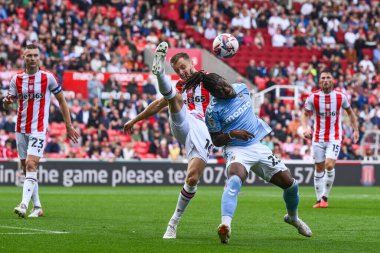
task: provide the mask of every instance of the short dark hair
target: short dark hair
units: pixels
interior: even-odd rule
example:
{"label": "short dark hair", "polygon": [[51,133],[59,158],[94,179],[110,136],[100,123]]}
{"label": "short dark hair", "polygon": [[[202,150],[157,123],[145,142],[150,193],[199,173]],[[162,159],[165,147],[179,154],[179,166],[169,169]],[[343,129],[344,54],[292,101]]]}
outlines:
{"label": "short dark hair", "polygon": [[182,52],[175,54],[170,60],[170,64],[173,65],[177,63],[180,58],[184,58],[186,60],[190,60],[190,58],[188,54],[183,52]]}
{"label": "short dark hair", "polygon": [[39,47],[37,45],[33,44],[29,44],[25,46],[25,49],[39,49]]}
{"label": "short dark hair", "polygon": [[331,75],[332,75],[332,71],[329,69],[325,69],[321,71],[320,72],[318,76],[318,81],[323,73],[327,73]]}

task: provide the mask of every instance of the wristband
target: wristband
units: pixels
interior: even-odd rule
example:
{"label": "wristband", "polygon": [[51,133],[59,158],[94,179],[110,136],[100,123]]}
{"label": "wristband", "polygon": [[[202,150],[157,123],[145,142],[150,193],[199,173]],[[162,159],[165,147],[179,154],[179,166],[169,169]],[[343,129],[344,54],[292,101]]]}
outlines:
{"label": "wristband", "polygon": [[230,133],[231,133],[231,131],[227,133],[228,135],[228,137],[232,140],[237,138],[232,137]]}

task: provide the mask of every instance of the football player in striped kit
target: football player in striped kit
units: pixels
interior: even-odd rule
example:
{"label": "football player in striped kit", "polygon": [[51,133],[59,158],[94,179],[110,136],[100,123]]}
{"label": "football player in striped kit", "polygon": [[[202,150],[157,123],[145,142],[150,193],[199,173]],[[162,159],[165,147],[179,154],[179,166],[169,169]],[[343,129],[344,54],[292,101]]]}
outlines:
{"label": "football player in striped kit", "polygon": [[[340,151],[342,138],[342,108],[346,111],[354,130],[353,135],[355,144],[359,138],[359,133],[356,118],[346,95],[340,89],[334,89],[333,77],[329,70],[325,70],[320,73],[319,82],[320,89],[315,91],[306,99],[302,116],[302,125],[304,138],[312,139],[313,155],[315,162],[314,185],[317,199],[317,203],[312,208],[328,208],[328,198],[335,179],[335,171],[334,167]],[[309,114],[315,115],[313,131],[308,130],[308,122]]]}
{"label": "football player in striped kit", "polygon": [[183,92],[182,89],[186,80],[196,71],[189,55],[181,52],[173,56],[170,61],[171,65],[180,78],[175,87],[172,86],[171,82],[165,74],[164,69],[165,58],[168,50],[168,45],[165,41],[157,46],[152,67],[152,72],[156,75],[160,93],[164,96],[154,101],[142,112],[124,125],[124,132],[129,132],[136,123],[157,113],[163,108],[169,106],[170,123],[171,129],[173,134],[179,142],[185,146],[186,152],[186,157],[188,161],[187,174],[182,190],[179,194],[176,207],[172,216],[169,221],[166,231],[163,237],[165,239],[175,239],[177,232],[177,226],[185,211],[197,191],[197,185],[208,160],[208,154],[212,144],[204,119],[205,111],[210,100],[210,94],[201,84],[194,89]]}
{"label": "football player in striped kit", "polygon": [[27,217],[39,217],[43,215],[42,207],[39,196],[38,190],[37,169],[40,159],[43,155],[46,144],[46,131],[48,124],[51,95],[54,94],[58,101],[66,124],[67,137],[76,143],[79,135],[72,125],[68,107],[61,87],[58,83],[54,75],[50,71],[39,69],[39,50],[37,46],[33,44],[29,44],[24,48],[23,57],[26,69],[18,73],[11,79],[8,94],[3,100],[3,104],[5,108],[16,101],[18,102],[16,129],[16,138],[18,154],[24,172],[26,177],[23,187],[22,202],[13,210],[18,216],[25,218],[30,200],[32,199],[33,203],[33,208]]}

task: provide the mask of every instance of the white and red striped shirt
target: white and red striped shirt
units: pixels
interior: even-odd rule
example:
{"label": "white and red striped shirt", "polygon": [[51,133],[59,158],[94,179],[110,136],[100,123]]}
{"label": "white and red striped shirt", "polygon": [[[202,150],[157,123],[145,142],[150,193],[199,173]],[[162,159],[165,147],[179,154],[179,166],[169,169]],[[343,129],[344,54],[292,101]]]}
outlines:
{"label": "white and red striped shirt", "polygon": [[51,72],[44,70],[40,70],[31,76],[24,71],[17,73],[11,80],[8,95],[16,97],[19,105],[17,115],[16,132],[21,133],[27,133],[27,134],[39,132],[45,132],[48,125],[50,101],[52,92],[54,94],[59,93],[62,89],[58,83],[56,77]]}
{"label": "white and red striped shirt", "polygon": [[183,84],[183,80],[179,80],[176,85],[177,90],[181,93],[185,104],[186,104],[189,111],[197,111],[203,117],[205,117],[205,112],[208,105],[210,101],[210,96],[209,91],[204,88],[202,83],[193,90],[189,90],[186,92],[182,93]]}
{"label": "white and red striped shirt", "polygon": [[342,141],[342,108],[347,109],[351,106],[346,95],[342,91],[335,89],[328,94],[326,94],[320,90],[315,91],[309,96],[305,102],[305,110],[312,112],[315,116],[314,125],[313,142],[319,142]]}

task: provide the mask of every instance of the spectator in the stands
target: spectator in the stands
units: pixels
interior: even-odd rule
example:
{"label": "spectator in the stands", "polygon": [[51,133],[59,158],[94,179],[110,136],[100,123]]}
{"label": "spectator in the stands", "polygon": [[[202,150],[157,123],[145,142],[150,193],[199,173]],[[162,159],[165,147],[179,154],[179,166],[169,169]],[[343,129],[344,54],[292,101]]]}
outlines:
{"label": "spectator in the stands", "polygon": [[127,92],[131,94],[131,95],[133,94],[138,95],[139,93],[138,89],[138,85],[136,81],[136,79],[134,76],[131,81],[127,84]]}
{"label": "spectator in the stands", "polygon": [[265,41],[263,37],[261,32],[257,32],[254,37],[254,42],[255,46],[259,49],[262,49],[265,45]]}
{"label": "spectator in the stands", "polygon": [[83,123],[83,124],[87,125],[88,121],[90,117],[90,103],[86,102],[83,106],[81,110],[79,112],[76,119],[79,123]]}
{"label": "spectator in the stands", "polygon": [[255,83],[255,77],[258,76],[259,73],[254,59],[251,59],[249,62],[249,64],[246,69],[246,72],[249,79],[252,83]]}
{"label": "spectator in the stands", "polygon": [[90,100],[94,98],[99,97],[101,93],[102,92],[104,87],[102,83],[98,80],[96,79],[96,75],[92,75],[91,79],[87,81],[88,97]]}
{"label": "spectator in the stands", "polygon": [[212,40],[217,36],[217,32],[212,22],[208,22],[207,27],[205,30],[204,35],[206,39]]}
{"label": "spectator in the stands", "polygon": [[119,92],[120,90],[120,85],[118,81],[116,80],[114,75],[110,75],[109,79],[107,81],[104,86],[104,91],[107,92]]}
{"label": "spectator in the stands", "polygon": [[60,153],[61,148],[60,150],[59,139],[57,137],[57,136],[52,135],[54,136],[50,136],[50,140],[46,145],[45,152],[48,153]]}
{"label": "spectator in the stands", "polygon": [[12,116],[6,116],[6,121],[4,123],[3,128],[7,134],[10,133],[14,133],[15,131],[15,127],[16,125],[13,119],[12,120]]}

